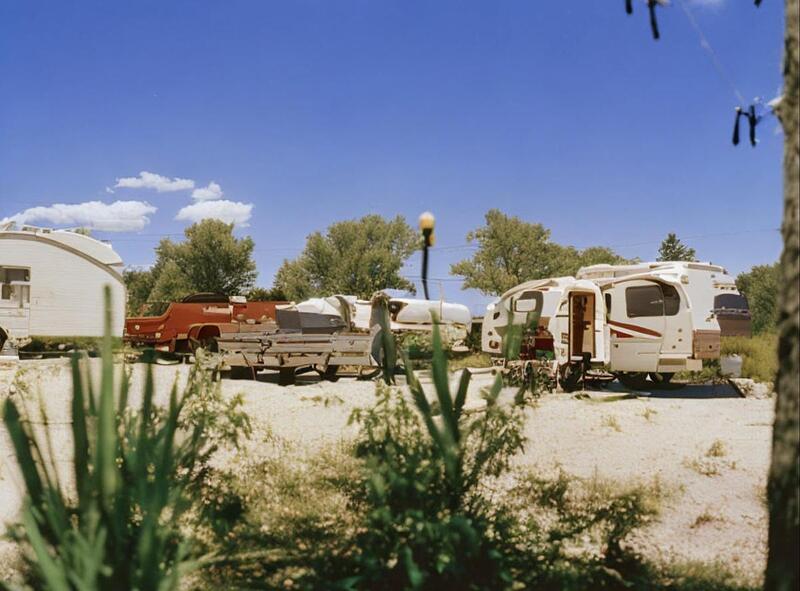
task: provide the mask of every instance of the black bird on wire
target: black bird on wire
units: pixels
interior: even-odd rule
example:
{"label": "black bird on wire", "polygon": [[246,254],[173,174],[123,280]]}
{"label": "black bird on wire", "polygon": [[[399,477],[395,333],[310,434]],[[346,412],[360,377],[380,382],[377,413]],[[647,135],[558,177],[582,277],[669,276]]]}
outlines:
{"label": "black bird on wire", "polygon": [[749,139],[752,147],[755,147],[757,143],[756,134],[756,127],[762,117],[756,115],[755,105],[752,103],[746,111],[740,107],[736,106],[736,116],[732,141],[734,146],[739,145],[740,125],[740,120],[743,115],[747,119],[749,126]]}
{"label": "black bird on wire", "polygon": [[[646,0],[649,12],[651,28],[654,40],[658,40],[660,36],[656,15],[656,6],[668,6],[668,0]],[[633,0],[625,0],[626,13],[630,15],[633,13]]]}

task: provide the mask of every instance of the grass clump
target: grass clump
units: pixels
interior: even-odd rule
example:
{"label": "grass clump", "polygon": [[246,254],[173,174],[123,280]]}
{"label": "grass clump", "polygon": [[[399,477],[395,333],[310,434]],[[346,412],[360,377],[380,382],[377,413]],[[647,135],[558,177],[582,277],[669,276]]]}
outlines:
{"label": "grass clump", "polygon": [[604,415],[601,422],[602,426],[610,429],[617,432],[622,432],[622,428],[616,416],[612,415]]}
{"label": "grass clump", "polygon": [[740,355],[742,359],[742,377],[753,379],[760,382],[774,382],[778,367],[777,350],[777,335],[773,333],[764,333],[750,337],[723,337],[721,343],[721,355]]}

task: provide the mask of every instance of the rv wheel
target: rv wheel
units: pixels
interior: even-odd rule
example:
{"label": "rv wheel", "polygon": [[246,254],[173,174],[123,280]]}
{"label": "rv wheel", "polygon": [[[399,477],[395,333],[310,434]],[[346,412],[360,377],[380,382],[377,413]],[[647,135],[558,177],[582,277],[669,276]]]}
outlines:
{"label": "rv wheel", "polygon": [[651,381],[658,385],[665,385],[670,383],[675,374],[673,373],[668,373],[650,372],[649,375]]}
{"label": "rv wheel", "polygon": [[633,390],[644,390],[647,386],[647,373],[643,372],[620,372],[616,374],[619,381],[626,387]]}

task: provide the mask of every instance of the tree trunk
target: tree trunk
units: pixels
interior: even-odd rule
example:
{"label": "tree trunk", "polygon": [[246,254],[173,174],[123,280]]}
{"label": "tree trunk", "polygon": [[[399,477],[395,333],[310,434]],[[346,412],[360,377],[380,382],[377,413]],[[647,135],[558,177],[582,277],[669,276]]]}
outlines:
{"label": "tree trunk", "polygon": [[782,228],[784,247],[781,258],[782,285],[780,296],[779,339],[779,367],[776,385],[777,396],[771,462],[768,484],[769,523],[769,551],[765,582],[765,588],[770,591],[795,591],[800,583],[798,564],[800,553],[800,276],[800,134],[799,126],[800,60],[798,56],[800,23],[799,0],[786,0],[785,11],[784,95],[778,109],[784,132],[784,216]]}

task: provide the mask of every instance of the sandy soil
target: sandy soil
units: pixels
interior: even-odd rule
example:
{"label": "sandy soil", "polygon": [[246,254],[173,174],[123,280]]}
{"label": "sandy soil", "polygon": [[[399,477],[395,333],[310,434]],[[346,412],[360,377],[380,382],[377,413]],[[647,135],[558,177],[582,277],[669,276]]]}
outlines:
{"label": "sandy soil", "polygon": [[[640,536],[641,548],[651,557],[718,560],[750,576],[759,577],[765,563],[767,520],[764,491],[770,451],[773,400],[743,399],[728,385],[702,385],[666,391],[626,395],[619,387],[600,392],[589,392],[582,398],[567,394],[545,395],[536,409],[530,409],[526,432],[529,442],[518,461],[520,467],[547,471],[559,466],[575,476],[590,477],[596,475],[624,481],[652,481],[656,479],[673,492],[659,521]],[[231,395],[242,392],[257,434],[250,445],[259,446],[259,434],[269,432],[308,452],[353,436],[354,428],[346,424],[352,408],[369,405],[374,399],[374,384],[345,377],[336,383],[320,382],[313,376],[301,377],[295,386],[279,387],[274,376],[262,375],[258,382],[223,380],[223,392]],[[33,401],[40,392],[45,401],[55,449],[61,471],[68,475],[70,467],[69,407],[70,375],[66,360],[24,361],[17,367],[0,365],[0,401],[10,394]],[[7,434],[0,426],[0,523],[15,519],[21,500],[20,484]],[[184,380],[188,366],[157,366],[156,379],[160,399],[164,401],[174,380]],[[490,374],[475,375],[468,404],[479,404],[478,390],[492,381]],[[143,365],[134,367],[132,394],[141,390]],[[721,441],[725,454],[714,459],[705,455],[714,442]],[[26,387],[13,387],[15,375]]]}

